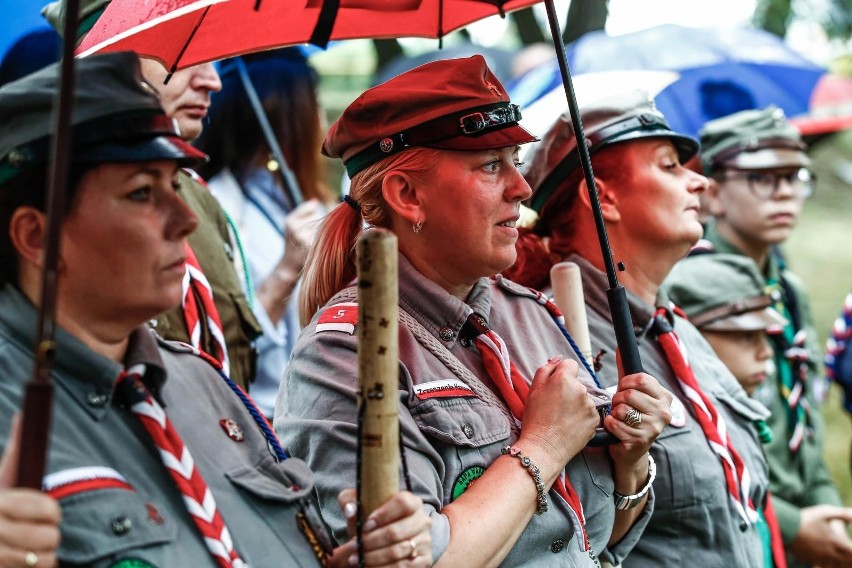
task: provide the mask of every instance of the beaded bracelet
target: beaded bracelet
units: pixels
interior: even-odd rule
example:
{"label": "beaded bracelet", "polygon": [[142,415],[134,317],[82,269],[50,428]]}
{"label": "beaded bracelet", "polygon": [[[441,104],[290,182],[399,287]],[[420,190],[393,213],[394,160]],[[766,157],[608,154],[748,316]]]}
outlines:
{"label": "beaded bracelet", "polygon": [[545,487],[542,481],[539,468],[533,464],[531,458],[522,454],[519,448],[511,445],[507,445],[501,449],[502,454],[517,458],[521,461],[521,465],[527,470],[532,477],[536,488],[537,494],[536,500],[537,506],[535,513],[540,515],[547,511],[548,507]]}

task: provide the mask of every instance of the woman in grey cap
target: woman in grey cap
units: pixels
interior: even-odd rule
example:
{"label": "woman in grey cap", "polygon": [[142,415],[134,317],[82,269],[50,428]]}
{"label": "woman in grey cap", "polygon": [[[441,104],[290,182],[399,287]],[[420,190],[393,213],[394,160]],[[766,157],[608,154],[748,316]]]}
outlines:
{"label": "woman in grey cap", "polygon": [[[161,340],[145,325],[149,319],[179,303],[185,273],[186,239],[198,223],[194,214],[177,195],[179,166],[205,156],[182,140],[141,76],[138,59],[132,52],[91,57],[78,61],[67,210],[63,213],[58,280],[54,414],[42,490],[62,507],[61,542],[54,556],[48,535],[12,538],[16,532],[31,531],[34,517],[18,516],[11,525],[0,522],[0,558],[5,566],[47,566],[55,564],[92,567],[217,566],[224,568],[317,565],[319,555],[312,545],[321,523],[308,522],[313,478],[303,462],[289,456],[246,394],[223,373],[218,362],[188,345]],[[45,240],[44,193],[51,110],[59,79],[56,65],[0,89],[0,277],[0,445],[9,444],[11,419],[21,404],[23,385],[30,373]],[[364,540],[369,565],[387,564],[388,555],[412,538],[428,539],[428,520],[415,496],[401,492],[378,509]],[[351,540],[333,555],[334,565],[346,565],[355,548]],[[0,519],[8,520],[5,504],[22,494],[0,490]],[[58,516],[40,502],[30,502],[44,511],[42,521],[55,524]],[[345,512],[351,517],[354,505],[351,492],[340,497]],[[20,549],[4,553],[11,539]],[[424,566],[431,558],[423,551]]]}
{"label": "woman in grey cap", "polygon": [[[750,399],[694,327],[673,309],[661,286],[672,267],[703,234],[698,218],[699,196],[707,187],[707,179],[682,165],[698,151],[697,141],[672,131],[647,94],[637,91],[597,102],[581,110],[604,216],[615,258],[627,266],[618,278],[626,289],[643,365],[673,395],[672,420],[650,451],[660,471],[655,486],[656,501],[653,516],[640,541],[623,563],[625,567],[693,565],[707,567],[755,567],[765,565],[756,509],[766,496],[767,473],[754,420],[766,417],[765,409]],[[512,276],[537,286],[547,287],[550,265],[561,260],[575,261],[581,268],[592,346],[599,368],[597,374],[602,383],[613,388],[620,382],[616,359],[616,344],[605,291],[608,287],[587,192],[578,162],[575,136],[567,112],[554,123],[528,161],[525,176],[534,190],[529,204],[541,215],[535,227],[524,236],[523,261],[511,271]],[[637,397],[629,403],[644,421],[645,401]],[[613,419],[636,423],[637,415],[614,415]]]}
{"label": "woman in grey cap", "polygon": [[[494,275],[514,262],[520,202],[531,194],[519,171],[518,146],[536,139],[519,125],[520,113],[481,56],[428,63],[367,91],[348,107],[326,136],[323,153],[342,159],[352,180],[350,197],[328,215],[307,262],[300,301],[305,328],[296,346],[276,404],[275,427],[291,449],[315,469],[321,509],[337,535],[345,534],[345,521],[334,504],[336,492],[354,480],[357,419],[355,408],[356,337],[355,268],[351,251],[364,223],[393,230],[399,242],[400,376],[398,399],[404,450],[413,492],[422,498],[432,521],[432,550],[438,564],[449,566],[596,566],[597,555],[617,559],[629,552],[648,517],[653,473],[646,451],[668,419],[669,398],[650,375],[634,375],[632,394],[650,399],[646,422],[612,452],[586,446],[600,421],[597,409],[610,403],[585,369],[578,370],[577,358],[558,328],[559,315],[541,295]],[[430,545],[415,539],[411,548],[412,558]],[[624,493],[623,508],[616,510],[613,491]]]}

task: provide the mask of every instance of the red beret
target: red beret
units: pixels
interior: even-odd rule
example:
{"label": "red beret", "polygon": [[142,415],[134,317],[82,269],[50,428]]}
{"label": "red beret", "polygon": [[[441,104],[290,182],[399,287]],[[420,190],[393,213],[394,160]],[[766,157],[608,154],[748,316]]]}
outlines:
{"label": "red beret", "polygon": [[476,55],[469,58],[441,60],[420,66],[366,91],[348,107],[331,127],[323,144],[323,155],[342,159],[350,176],[390,155],[414,146],[456,150],[477,150],[499,148],[532,142],[538,139],[518,124],[521,117],[517,105],[511,104],[504,88],[488,67],[482,56]]}

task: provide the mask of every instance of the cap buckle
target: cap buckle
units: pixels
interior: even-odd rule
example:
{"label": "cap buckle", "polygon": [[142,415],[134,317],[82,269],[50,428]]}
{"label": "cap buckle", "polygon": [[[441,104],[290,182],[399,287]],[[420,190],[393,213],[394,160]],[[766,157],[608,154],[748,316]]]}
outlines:
{"label": "cap buckle", "polygon": [[482,112],[475,112],[461,117],[460,122],[460,127],[463,133],[467,135],[473,134],[484,129],[486,125],[486,119]]}

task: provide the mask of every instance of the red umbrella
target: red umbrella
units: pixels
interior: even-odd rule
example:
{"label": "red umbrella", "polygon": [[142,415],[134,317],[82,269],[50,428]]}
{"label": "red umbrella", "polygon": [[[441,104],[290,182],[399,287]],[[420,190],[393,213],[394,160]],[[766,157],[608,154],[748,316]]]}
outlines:
{"label": "red umbrella", "polygon": [[[77,50],[79,56],[105,51],[132,50],[142,55],[160,60],[171,71],[204,62],[287,45],[307,43],[323,46],[330,40],[365,38],[419,37],[440,38],[452,31],[489,16],[528,7],[543,0],[113,0]],[[574,92],[553,0],[544,0],[551,32],[573,124],[578,140],[577,149],[591,201],[609,285],[607,292],[617,341],[625,374],[641,373],[642,367],[624,288],[619,283],[608,240],[577,102]],[[614,437],[597,436],[593,444],[612,443]]]}
{"label": "red umbrella", "polygon": [[790,122],[796,126],[804,136],[812,136],[825,134],[852,127],[852,78],[838,75],[826,74],[818,82],[812,93],[809,106],[809,113],[791,118]]}
{"label": "red umbrella", "polygon": [[171,71],[209,61],[289,45],[310,43],[323,46],[330,39],[420,37],[437,39],[478,20],[530,6],[541,0],[256,0],[113,0],[77,50],[78,56],[97,52],[129,50],[160,60]]}

